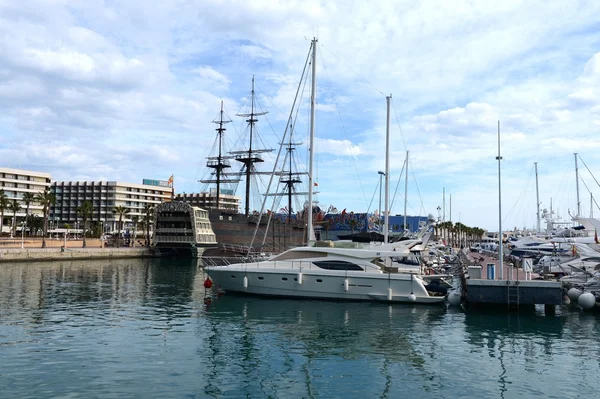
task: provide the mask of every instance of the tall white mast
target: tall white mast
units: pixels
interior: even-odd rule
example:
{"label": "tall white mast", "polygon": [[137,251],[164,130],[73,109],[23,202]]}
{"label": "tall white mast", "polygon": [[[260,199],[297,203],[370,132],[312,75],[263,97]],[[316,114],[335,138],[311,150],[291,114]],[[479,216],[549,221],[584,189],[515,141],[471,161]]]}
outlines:
{"label": "tall white mast", "polygon": [[313,171],[314,149],[314,129],[315,119],[316,97],[316,67],[317,39],[313,38],[311,45],[313,50],[312,57],[312,73],[311,96],[310,123],[309,148],[309,161],[308,198],[307,221],[307,244],[314,240],[313,221],[313,182]]}
{"label": "tall white mast", "polygon": [[534,162],[535,167],[536,187],[536,196],[537,216],[537,228],[536,232],[539,233],[541,232],[540,208],[539,194],[538,179],[538,175],[537,162]]}
{"label": "tall white mast", "polygon": [[406,154],[405,176],[405,190],[404,207],[403,232],[406,228],[407,224],[407,194],[408,176],[409,156],[409,151],[407,151]]}
{"label": "tall white mast", "polygon": [[580,206],[581,204],[579,194],[579,185],[578,170],[578,166],[577,153],[574,153],[575,161],[575,166],[576,184],[577,204],[577,217],[579,217],[581,213],[580,210]]}
{"label": "tall white mast", "polygon": [[499,198],[499,236],[498,234],[499,240],[499,261],[500,271],[499,275],[501,280],[503,280],[503,249],[502,234],[503,236],[502,227],[502,214],[501,197],[502,199],[501,192],[502,194],[501,185],[501,162],[502,158],[500,154],[500,121],[498,121],[498,155],[496,158],[498,161],[498,176]]}
{"label": "tall white mast", "polygon": [[385,202],[384,225],[384,243],[389,243],[389,175],[390,171],[389,160],[390,136],[390,108],[391,94],[386,97],[386,106],[387,110],[386,117],[386,147],[385,170]]}
{"label": "tall white mast", "polygon": [[443,187],[443,206],[442,221],[444,222],[446,221],[445,216],[446,205],[445,200],[445,187]]}

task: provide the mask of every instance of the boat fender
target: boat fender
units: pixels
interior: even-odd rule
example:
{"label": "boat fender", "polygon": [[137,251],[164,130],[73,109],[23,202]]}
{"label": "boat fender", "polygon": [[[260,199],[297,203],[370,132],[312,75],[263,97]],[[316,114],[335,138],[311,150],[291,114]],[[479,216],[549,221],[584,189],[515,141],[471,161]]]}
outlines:
{"label": "boat fender", "polygon": [[388,301],[392,301],[392,288],[388,288],[388,290],[387,297]]}
{"label": "boat fender", "polygon": [[243,286],[245,290],[248,286],[248,280],[247,276],[244,276],[243,281]]}
{"label": "boat fender", "polygon": [[207,277],[204,282],[204,288],[209,289],[212,287],[212,282],[210,278],[208,277]]}
{"label": "boat fender", "polygon": [[414,293],[412,293],[408,296],[408,300],[411,302],[415,302],[416,300],[416,295],[415,297]]}
{"label": "boat fender", "polygon": [[461,294],[457,291],[453,291],[449,293],[447,299],[449,304],[453,306],[457,306],[461,304]]}
{"label": "boat fender", "polygon": [[298,284],[302,284],[303,280],[303,277],[302,272],[299,272],[297,276],[297,280]]}
{"label": "boat fender", "polygon": [[349,290],[349,283],[348,279],[345,279],[344,282],[344,288],[345,292],[348,292]]}
{"label": "boat fender", "polygon": [[589,293],[583,293],[583,294],[579,296],[578,301],[579,306],[580,306],[584,309],[590,309],[594,307],[595,305],[596,300],[595,296],[591,293],[587,292]]}

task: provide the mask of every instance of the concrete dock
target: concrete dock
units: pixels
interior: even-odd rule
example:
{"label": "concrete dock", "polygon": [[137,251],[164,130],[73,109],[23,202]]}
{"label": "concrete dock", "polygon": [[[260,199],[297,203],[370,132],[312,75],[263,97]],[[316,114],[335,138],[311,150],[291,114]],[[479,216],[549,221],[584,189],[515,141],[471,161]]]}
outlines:
{"label": "concrete dock", "polygon": [[[526,273],[521,269],[507,263],[503,264],[503,276],[500,280],[499,266],[499,260],[477,254],[468,256],[475,261],[476,266],[469,266],[469,275],[465,282],[466,303],[470,305],[495,305],[506,306],[510,309],[518,309],[524,306],[544,305],[548,307],[563,304],[563,286],[561,282],[540,279],[534,272],[530,274],[531,280],[526,280]],[[494,264],[494,276],[488,276],[488,264]],[[481,265],[481,269],[476,268]]]}

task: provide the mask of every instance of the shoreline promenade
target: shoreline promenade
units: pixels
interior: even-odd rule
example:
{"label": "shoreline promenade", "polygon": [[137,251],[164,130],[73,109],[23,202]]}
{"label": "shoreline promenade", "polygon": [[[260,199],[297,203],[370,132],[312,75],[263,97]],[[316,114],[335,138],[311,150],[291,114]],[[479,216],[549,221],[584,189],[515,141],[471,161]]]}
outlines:
{"label": "shoreline promenade", "polygon": [[153,257],[153,253],[150,249],[143,246],[129,247],[101,247],[105,243],[98,239],[87,239],[87,248],[82,248],[83,243],[81,239],[75,240],[71,239],[66,241],[59,239],[46,239],[46,248],[41,248],[42,244],[42,240],[38,237],[34,238],[26,238],[22,240],[15,238],[4,238],[0,239],[0,262],[37,261],[96,259],[137,258]]}

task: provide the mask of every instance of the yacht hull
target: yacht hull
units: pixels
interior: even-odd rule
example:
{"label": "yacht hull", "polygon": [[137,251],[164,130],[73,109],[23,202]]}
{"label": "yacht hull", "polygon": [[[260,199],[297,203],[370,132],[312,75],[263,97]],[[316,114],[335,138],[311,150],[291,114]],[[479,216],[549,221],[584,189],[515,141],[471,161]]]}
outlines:
{"label": "yacht hull", "polygon": [[[390,274],[362,272],[350,272],[343,274],[327,271],[307,270],[302,272],[301,283],[298,282],[299,276],[298,271],[267,269],[246,269],[239,267],[222,266],[209,268],[207,272],[215,285],[226,292],[231,292],[255,295],[323,299],[379,301],[432,304],[445,302],[445,296],[430,296],[425,288],[421,279],[411,274],[394,273]],[[388,294],[391,287],[391,296]]]}

